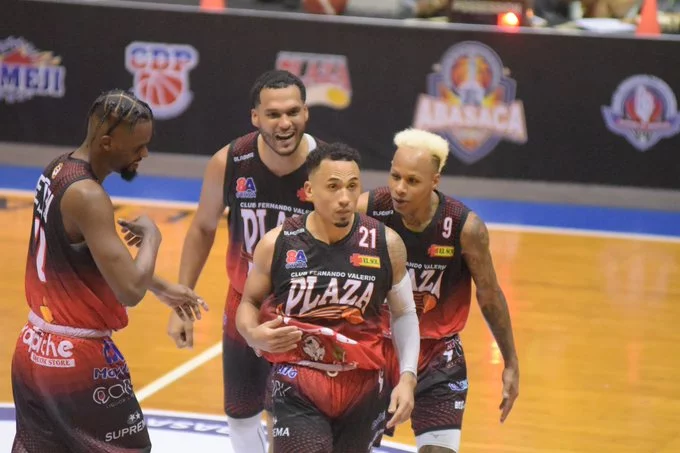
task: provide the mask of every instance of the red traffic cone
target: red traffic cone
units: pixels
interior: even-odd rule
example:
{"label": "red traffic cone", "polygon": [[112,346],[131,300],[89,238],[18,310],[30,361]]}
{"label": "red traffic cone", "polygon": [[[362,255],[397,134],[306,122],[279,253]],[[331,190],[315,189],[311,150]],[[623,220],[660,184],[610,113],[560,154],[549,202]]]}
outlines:
{"label": "red traffic cone", "polygon": [[660,35],[661,31],[658,20],[657,1],[655,0],[644,0],[639,24],[635,35]]}

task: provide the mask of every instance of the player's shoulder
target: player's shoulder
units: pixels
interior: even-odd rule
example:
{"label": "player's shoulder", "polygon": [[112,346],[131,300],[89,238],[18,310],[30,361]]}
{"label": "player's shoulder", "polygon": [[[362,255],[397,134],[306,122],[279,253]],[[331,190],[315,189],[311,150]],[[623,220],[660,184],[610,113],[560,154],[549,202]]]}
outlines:
{"label": "player's shoulder", "polygon": [[100,184],[91,179],[82,179],[71,184],[64,192],[60,206],[62,211],[66,214],[77,215],[84,215],[91,212],[95,215],[101,215],[113,210],[112,202],[109,195]]}

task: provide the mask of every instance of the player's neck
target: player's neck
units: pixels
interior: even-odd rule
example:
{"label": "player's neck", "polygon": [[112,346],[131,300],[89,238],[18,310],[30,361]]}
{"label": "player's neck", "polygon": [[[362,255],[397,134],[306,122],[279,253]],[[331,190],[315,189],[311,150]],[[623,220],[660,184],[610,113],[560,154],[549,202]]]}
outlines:
{"label": "player's neck", "polygon": [[408,229],[415,232],[421,232],[427,228],[431,222],[436,212],[439,205],[439,197],[436,191],[432,191],[430,197],[430,203],[423,203],[423,205],[419,207],[411,213],[406,214],[402,214],[402,221],[404,225]]}
{"label": "player's neck", "polygon": [[308,152],[308,142],[304,135],[296,150],[291,154],[286,156],[282,156],[273,151],[260,135],[257,140],[258,153],[261,160],[268,169],[277,176],[283,176],[291,173],[301,167],[305,162]]}
{"label": "player's neck", "polygon": [[312,211],[308,216],[306,220],[306,227],[315,239],[330,245],[340,241],[346,237],[350,232],[354,223],[354,217],[346,227],[338,227],[330,223],[325,222],[316,212]]}
{"label": "player's neck", "polygon": [[98,182],[101,184],[108,175],[110,171],[106,165],[101,161],[97,159],[93,159],[92,152],[86,144],[83,144],[71,154],[71,158],[82,160],[88,162],[90,165],[90,167]]}

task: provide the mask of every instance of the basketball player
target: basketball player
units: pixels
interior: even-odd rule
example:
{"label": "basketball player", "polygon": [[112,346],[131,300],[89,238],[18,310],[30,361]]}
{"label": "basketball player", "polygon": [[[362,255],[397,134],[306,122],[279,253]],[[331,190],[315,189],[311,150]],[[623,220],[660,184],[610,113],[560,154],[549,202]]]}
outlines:
{"label": "basketball player", "polygon": [[154,267],[162,235],[149,217],[142,216],[133,221],[120,221],[129,242],[140,248],[134,260],[115,231],[113,204],[101,184],[110,172],[118,172],[126,181],[134,178],[139,164],[148,154],[148,145],[152,136],[153,118],[150,108],[131,94],[119,89],[100,95],[91,107],[86,140],[76,151],[58,157],[45,168],[37,183],[25,279],[26,297],[31,312],[17,342],[12,365],[12,381],[17,427],[12,453],[149,452],[151,447],[143,415],[134,393],[127,364],[111,338],[112,331],[123,329],[128,324],[127,307],[137,306],[149,288],[164,302],[189,318],[200,317],[200,306],[206,307],[193,291],[180,285],[169,284],[153,277]]}
{"label": "basketball player", "polygon": [[[227,271],[229,286],[224,315],[223,336],[224,405],[230,427],[230,437],[235,453],[257,453],[266,451],[261,425],[261,415],[270,365],[264,358],[256,356],[237,331],[234,324],[236,310],[240,302],[246,277],[252,264],[252,256],[256,245],[266,232],[281,224],[287,216],[309,212],[313,206],[306,201],[302,188],[308,176],[304,164],[307,154],[317,146],[317,140],[305,132],[308,115],[305,87],[300,79],[287,71],[273,70],[262,74],[255,82],[251,92],[252,109],[251,116],[252,123],[258,130],[236,139],[216,153],[209,162],[205,174],[198,209],[185,239],[181,258],[179,282],[193,288],[205,263],[213,243],[217,227],[226,207],[228,211],[229,243],[227,254]],[[193,343],[193,325],[172,315],[167,329],[179,348],[191,347]]]}
{"label": "basketball player", "polygon": [[392,392],[388,412],[392,414],[386,426],[392,427],[408,419],[413,403],[419,342],[419,332],[410,279],[405,269],[406,249],[398,235],[378,221],[355,212],[360,190],[359,153],[343,143],[323,144],[306,158],[310,181],[305,183],[305,194],[315,207],[311,213],[287,219],[282,226],[270,231],[256,247],[252,271],[247,278],[242,300],[235,317],[239,331],[252,347],[273,363],[269,384],[273,410],[274,453],[369,452],[386,416],[382,396],[384,359],[382,345],[381,307],[386,298],[391,316],[391,328],[398,353],[399,381]]}
{"label": "basketball player", "polygon": [[[471,298],[471,279],[475,282],[478,302],[506,363],[502,374],[503,393],[500,421],[504,422],[518,395],[519,375],[518,362],[507,304],[496,277],[489,248],[489,236],[484,222],[461,202],[439,192],[437,188],[448,154],[448,143],[436,134],[416,129],[409,129],[396,134],[394,142],[397,147],[390,170],[389,187],[381,187],[361,195],[358,209],[394,229],[405,242],[408,256],[407,268],[411,278],[420,324],[421,343],[414,411],[411,418],[419,453],[450,453],[459,451],[461,427],[468,386],[465,360],[459,334],[467,321]],[[391,342],[385,342],[388,366],[388,385],[395,381],[396,362]]]}

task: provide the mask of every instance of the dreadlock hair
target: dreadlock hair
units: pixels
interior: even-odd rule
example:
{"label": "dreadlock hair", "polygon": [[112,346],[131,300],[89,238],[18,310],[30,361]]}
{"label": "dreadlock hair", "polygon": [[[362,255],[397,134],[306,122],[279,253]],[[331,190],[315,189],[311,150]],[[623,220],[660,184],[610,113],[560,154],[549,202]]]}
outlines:
{"label": "dreadlock hair", "polygon": [[282,70],[270,70],[260,75],[254,83],[251,89],[250,95],[251,101],[251,108],[255,108],[259,106],[260,102],[260,94],[263,89],[276,89],[285,88],[292,85],[297,86],[300,92],[303,103],[306,101],[306,89],[301,79],[288,71]]}
{"label": "dreadlock hair", "polygon": [[122,124],[126,124],[132,130],[137,123],[144,120],[153,121],[153,113],[149,105],[135,96],[132,92],[120,89],[116,89],[104,92],[97,97],[90,109],[88,115],[88,119],[97,118],[98,122],[94,130],[98,130],[109,118],[113,119],[112,123],[104,135],[110,135],[116,127]]}

